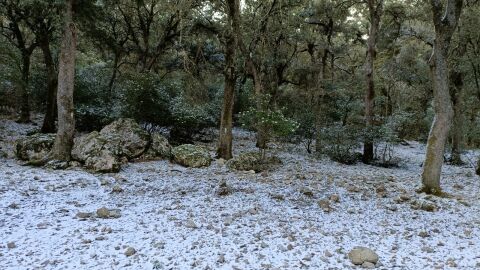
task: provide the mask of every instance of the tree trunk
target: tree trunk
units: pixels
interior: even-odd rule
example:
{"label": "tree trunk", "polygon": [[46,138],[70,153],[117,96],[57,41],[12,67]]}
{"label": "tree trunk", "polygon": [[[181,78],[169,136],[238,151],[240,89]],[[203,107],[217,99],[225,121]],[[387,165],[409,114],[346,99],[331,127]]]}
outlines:
{"label": "tree trunk", "polygon": [[22,83],[20,89],[20,117],[17,121],[17,122],[22,123],[26,123],[30,122],[30,113],[29,98],[28,89],[29,79],[30,59],[31,53],[26,52],[22,52]]}
{"label": "tree trunk", "polygon": [[453,118],[453,129],[451,134],[452,138],[451,163],[455,165],[460,165],[464,164],[461,158],[462,145],[464,140],[463,128],[464,124],[463,101],[463,73],[460,71],[451,71],[450,76],[452,87]]}
{"label": "tree trunk", "polygon": [[445,12],[441,0],[431,0],[431,5],[433,13],[433,20],[435,28],[435,39],[433,51],[430,61],[430,68],[432,76],[433,88],[433,102],[435,115],[428,139],[427,144],[426,155],[422,175],[422,185],[421,191],[431,194],[439,195],[442,194],[440,184],[441,172],[444,159],[444,152],[453,114],[452,103],[449,91],[448,55],[449,49],[449,44],[458,22],[460,16],[463,0],[448,0]]}
{"label": "tree trunk", "polygon": [[236,77],[235,64],[235,59],[239,27],[239,0],[228,0],[228,11],[229,27],[227,37],[225,52],[226,59],[224,97],[223,106],[221,117],[220,134],[217,152],[217,156],[227,160],[232,158],[232,144],[233,138],[232,133],[232,129],[234,101]]}
{"label": "tree trunk", "polygon": [[315,119],[316,137],[315,150],[317,154],[321,153],[323,149],[322,138],[322,129],[324,125],[325,119],[325,111],[324,98],[326,93],[325,88],[325,82],[327,70],[327,60],[329,52],[325,49],[322,56],[319,75],[318,73],[315,87],[319,90],[317,94],[315,105]]}
{"label": "tree trunk", "polygon": [[[380,21],[383,10],[383,0],[368,0],[368,5],[370,17],[370,23],[369,34],[367,42],[366,72],[366,83],[367,85],[365,95],[365,123],[367,132],[373,127],[374,109],[375,88],[374,83],[374,61],[376,57],[376,44]],[[374,147],[373,142],[368,135],[364,142],[363,157],[363,162],[368,163],[372,161],[374,157]]]}
{"label": "tree trunk", "polygon": [[43,123],[41,130],[42,133],[55,133],[55,122],[57,106],[56,107],[57,83],[57,75],[55,70],[55,66],[49,44],[48,38],[44,39],[40,45],[43,55],[44,59],[44,63],[47,70],[47,90],[46,111]]}
{"label": "tree trunk", "polygon": [[73,145],[73,139],[75,127],[74,114],[73,94],[74,88],[75,64],[76,42],[76,27],[73,21],[73,0],[68,0],[66,6],[64,31],[59,60],[58,89],[57,95],[58,117],[58,129],[57,134],[53,148],[51,158],[55,160],[69,161],[71,157],[71,149]]}

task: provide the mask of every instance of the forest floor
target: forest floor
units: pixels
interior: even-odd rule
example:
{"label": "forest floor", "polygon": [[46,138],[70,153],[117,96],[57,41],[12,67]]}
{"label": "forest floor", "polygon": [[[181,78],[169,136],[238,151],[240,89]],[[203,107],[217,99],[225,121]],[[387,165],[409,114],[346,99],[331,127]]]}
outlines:
{"label": "forest floor", "polygon": [[[324,159],[319,160],[307,154],[301,146],[287,145],[274,145],[272,152],[280,157],[284,164],[276,170],[264,173],[232,172],[221,162],[216,161],[207,169],[189,169],[164,161],[131,163],[115,174],[94,174],[78,169],[59,171],[23,166],[13,158],[13,140],[38,127],[17,124],[10,120],[0,120],[0,148],[8,153],[8,158],[0,159],[0,269],[356,269],[346,255],[355,246],[370,247],[380,256],[377,269],[480,269],[480,180],[471,166],[457,167],[446,165],[443,172],[443,185],[450,198],[437,198],[414,193],[419,183],[424,145],[414,142],[397,148],[397,153],[403,160],[401,168],[382,168],[361,164],[347,166]],[[236,154],[254,148],[253,134],[237,129],[234,142]],[[118,209],[116,218],[104,219],[88,214],[102,207]],[[218,196],[215,191],[221,179],[225,179],[232,190],[230,195]],[[478,153],[468,152],[464,158],[471,159]],[[214,151],[214,143],[209,148]]]}

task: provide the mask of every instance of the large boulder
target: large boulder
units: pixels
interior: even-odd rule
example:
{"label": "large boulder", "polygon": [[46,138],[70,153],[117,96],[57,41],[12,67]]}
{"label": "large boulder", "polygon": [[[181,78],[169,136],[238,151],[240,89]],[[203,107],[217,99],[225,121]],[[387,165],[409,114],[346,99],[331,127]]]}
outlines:
{"label": "large boulder", "polygon": [[273,156],[267,157],[262,158],[262,154],[258,152],[245,152],[227,162],[227,167],[234,170],[243,171],[252,171],[259,172],[264,171],[282,164],[281,160],[277,157]]}
{"label": "large boulder", "polygon": [[78,137],[74,139],[74,146],[72,150],[72,158],[79,161],[83,162],[87,168],[97,172],[115,172],[119,171],[121,163],[119,157],[114,154],[116,151],[116,146],[109,143],[109,141],[98,132],[94,130],[94,132]]}
{"label": "large boulder", "polygon": [[200,146],[189,144],[182,145],[172,148],[172,155],[175,162],[183,166],[188,167],[198,168],[203,167],[210,166],[212,160],[210,155],[206,149]]}
{"label": "large boulder", "polygon": [[16,152],[15,150],[16,155],[20,160],[31,161],[37,161],[43,159],[49,153],[53,146],[55,139],[55,134],[35,134],[18,139],[16,143]]}
{"label": "large boulder", "polygon": [[363,265],[364,263],[368,263],[375,264],[379,261],[379,256],[371,249],[364,247],[354,247],[348,254],[348,256],[353,265]]}
{"label": "large boulder", "polygon": [[100,131],[100,135],[104,137],[109,145],[110,150],[112,150],[116,156],[123,156],[130,159],[140,156],[146,149],[148,145],[149,141],[149,134],[145,131],[132,119],[121,119],[117,120],[106,126]]}
{"label": "large boulder", "polygon": [[151,143],[149,148],[146,152],[144,156],[144,157],[148,159],[155,158],[170,159],[172,155],[172,148],[167,138],[158,133],[153,133],[151,136]]}

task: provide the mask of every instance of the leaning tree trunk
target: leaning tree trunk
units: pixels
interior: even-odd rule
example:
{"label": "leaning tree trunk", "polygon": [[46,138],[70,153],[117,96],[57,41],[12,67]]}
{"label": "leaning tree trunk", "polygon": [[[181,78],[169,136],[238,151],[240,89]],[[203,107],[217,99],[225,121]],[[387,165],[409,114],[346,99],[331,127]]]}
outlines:
{"label": "leaning tree trunk", "polygon": [[452,103],[449,91],[449,83],[448,60],[449,44],[458,22],[460,16],[463,0],[448,0],[445,12],[441,0],[431,0],[431,4],[433,13],[433,20],[435,28],[435,39],[433,51],[430,61],[430,68],[432,76],[434,101],[433,102],[435,115],[431,129],[428,137],[426,155],[422,175],[422,186],[421,191],[431,194],[441,195],[442,194],[440,184],[441,172],[444,159],[444,152],[453,114]]}
{"label": "leaning tree trunk", "polygon": [[30,122],[30,114],[29,97],[28,90],[29,76],[30,62],[30,58],[31,54],[27,52],[22,52],[22,83],[20,89],[20,116],[17,122],[22,123],[26,123]]}
{"label": "leaning tree trunk", "polygon": [[235,63],[235,59],[237,43],[237,36],[239,29],[239,0],[228,0],[228,12],[229,26],[227,37],[225,52],[226,59],[224,97],[223,106],[221,117],[220,134],[217,152],[217,157],[229,160],[233,157],[232,152],[232,144],[233,138],[232,134],[234,99],[236,78]]}
{"label": "leaning tree trunk", "polygon": [[73,145],[73,139],[75,127],[74,114],[73,94],[74,88],[75,64],[76,40],[76,27],[73,21],[73,0],[68,0],[66,8],[64,31],[59,60],[58,89],[57,95],[58,117],[58,129],[57,134],[51,154],[51,158],[55,160],[69,161],[71,157],[71,149]]}
{"label": "leaning tree trunk", "polygon": [[57,106],[56,107],[57,91],[57,75],[55,70],[55,66],[54,62],[49,45],[48,38],[47,40],[42,41],[40,45],[43,55],[44,59],[44,63],[47,70],[47,90],[46,111],[43,123],[41,130],[42,133],[55,133],[55,122]]}
{"label": "leaning tree trunk", "polygon": [[[373,127],[374,111],[374,100],[375,96],[374,75],[374,61],[376,57],[376,44],[380,21],[383,10],[383,0],[367,0],[370,17],[370,23],[369,34],[367,42],[366,73],[366,83],[367,85],[365,95],[365,124],[367,132]],[[368,163],[372,161],[374,157],[374,145],[370,136],[367,136],[364,141],[363,158],[363,162]]]}

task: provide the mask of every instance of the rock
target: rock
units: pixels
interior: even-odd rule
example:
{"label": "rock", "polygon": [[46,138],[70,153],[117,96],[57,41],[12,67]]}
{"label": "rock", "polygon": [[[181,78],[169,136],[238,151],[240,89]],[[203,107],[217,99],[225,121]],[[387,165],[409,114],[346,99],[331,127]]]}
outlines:
{"label": "rock", "polygon": [[186,167],[198,168],[203,167],[210,166],[212,160],[208,151],[204,148],[200,146],[190,144],[181,145],[173,148],[172,153],[174,161],[179,164]]}
{"label": "rock", "polygon": [[225,196],[230,194],[231,192],[230,188],[229,188],[225,179],[222,179],[219,183],[219,185],[216,191],[216,195],[219,196]]}
{"label": "rock", "polygon": [[104,127],[99,133],[108,141],[108,144],[114,146],[111,148],[116,150],[115,155],[118,156],[124,156],[130,159],[140,156],[146,149],[149,142],[149,137],[148,133],[141,128],[133,119],[125,118],[121,118]]}
{"label": "rock", "polygon": [[83,219],[87,219],[93,216],[93,214],[89,212],[79,212],[76,214],[76,218],[83,220]]}
{"label": "rock", "polygon": [[151,136],[151,144],[149,148],[146,152],[144,156],[147,159],[161,158],[162,159],[170,159],[172,155],[172,147],[169,142],[167,138],[158,133],[153,133]]}
{"label": "rock", "polygon": [[327,213],[331,211],[332,209],[330,205],[330,201],[325,199],[321,199],[323,200],[319,200],[318,203],[319,207],[325,212]]}
{"label": "rock", "polygon": [[300,194],[301,193],[306,196],[309,197],[313,197],[314,193],[313,192],[310,188],[306,187],[302,187],[300,190]]}
{"label": "rock", "polygon": [[7,248],[12,249],[17,247],[15,243],[16,242],[8,242],[7,244]]}
{"label": "rock", "polygon": [[131,159],[140,156],[145,150],[149,141],[149,136],[133,119],[120,119],[106,126],[99,132],[95,131],[91,133],[84,135],[74,139],[74,145],[72,151],[72,158],[76,160],[84,163],[87,168],[97,172],[118,172],[123,161]]}
{"label": "rock", "polygon": [[339,203],[340,201],[340,196],[336,194],[333,194],[329,196],[330,201],[331,201],[335,203]]}
{"label": "rock", "polygon": [[194,229],[198,228],[197,224],[191,219],[187,220],[185,223],[185,227],[189,228]]}
{"label": "rock", "polygon": [[106,138],[96,131],[93,132],[74,139],[74,145],[72,151],[72,158],[79,161],[83,162],[87,168],[97,172],[118,172],[120,168],[121,163],[118,157],[114,155],[115,150],[111,147],[115,147],[109,144]]}
{"label": "rock", "polygon": [[125,251],[125,253],[124,251],[125,256],[129,257],[135,255],[137,251],[132,247],[128,247]]}
{"label": "rock", "polygon": [[368,248],[364,247],[355,247],[355,248],[351,250],[348,254],[348,256],[351,262],[355,265],[363,265],[366,261],[375,265],[378,262],[379,258],[377,254],[372,250]]}
{"label": "rock", "polygon": [[112,193],[119,193],[123,192],[123,188],[119,185],[118,184],[114,185],[112,189]]}
{"label": "rock", "polygon": [[98,218],[106,219],[113,218],[117,218],[121,217],[120,211],[117,209],[109,209],[105,207],[104,207],[97,209],[96,213]]}
{"label": "rock", "polygon": [[411,203],[411,208],[415,210],[421,210],[429,212],[433,212],[437,210],[437,206],[432,202],[424,200],[416,200]]}
{"label": "rock", "polygon": [[15,153],[18,159],[28,161],[37,161],[43,159],[49,153],[53,146],[55,138],[55,134],[36,134],[16,140],[16,149]]}
{"label": "rock", "polygon": [[281,160],[277,157],[273,156],[262,158],[262,154],[258,152],[245,152],[227,162],[227,167],[233,170],[244,171],[248,171],[261,172],[273,168],[282,164]]}

